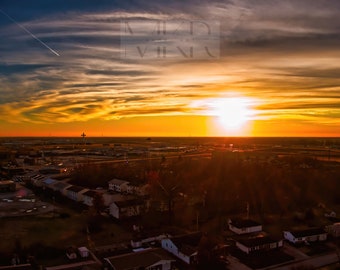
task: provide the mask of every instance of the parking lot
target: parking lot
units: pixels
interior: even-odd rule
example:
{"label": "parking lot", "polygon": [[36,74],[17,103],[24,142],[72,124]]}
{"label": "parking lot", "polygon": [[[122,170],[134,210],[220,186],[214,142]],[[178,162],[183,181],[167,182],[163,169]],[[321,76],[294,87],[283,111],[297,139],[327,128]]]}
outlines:
{"label": "parking lot", "polygon": [[17,187],[15,192],[5,193],[0,193],[0,217],[10,217],[17,216],[34,215],[46,213],[56,210],[54,206],[46,202],[41,201],[34,195],[32,191],[21,185],[17,183]]}

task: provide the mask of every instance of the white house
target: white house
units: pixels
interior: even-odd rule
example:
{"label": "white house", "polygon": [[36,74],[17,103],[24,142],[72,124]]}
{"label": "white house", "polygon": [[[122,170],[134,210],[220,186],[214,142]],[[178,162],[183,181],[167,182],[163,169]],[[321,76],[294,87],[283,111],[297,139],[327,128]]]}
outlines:
{"label": "white house", "polygon": [[261,232],[262,230],[262,225],[255,221],[248,219],[229,219],[228,222],[228,226],[229,230],[230,230],[237,234],[246,234],[250,233]]}
{"label": "white house", "polygon": [[112,257],[104,258],[105,263],[107,268],[113,270],[131,270],[135,269],[156,270],[172,270],[172,264],[176,261],[172,257],[163,250],[159,248],[154,249],[147,249],[142,251],[120,255]]}
{"label": "white house", "polygon": [[72,185],[66,182],[61,181],[56,183],[52,186],[53,191],[59,192],[63,195],[66,196],[66,192],[67,188],[71,187]]}
{"label": "white house", "polygon": [[136,199],[129,199],[131,200],[117,201],[112,203],[109,207],[109,214],[118,219],[122,219],[134,216],[138,216],[143,212],[144,208],[144,203],[142,200]]}
{"label": "white house", "polygon": [[309,228],[311,229],[299,230],[283,231],[284,237],[284,238],[290,242],[295,244],[304,243],[310,242],[323,241],[327,240],[327,233],[324,229],[320,228]]}
{"label": "white house", "polygon": [[65,189],[66,191],[66,197],[70,198],[70,199],[78,202],[82,202],[83,200],[83,193],[84,193],[89,190],[83,187],[73,185]]}
{"label": "white house", "polygon": [[84,247],[79,247],[78,249],[78,253],[79,253],[81,258],[87,258],[89,256],[89,252],[88,248],[83,246]]}
{"label": "white house", "polygon": [[83,203],[88,206],[93,206],[93,202],[94,198],[100,194],[99,192],[93,190],[89,190],[85,192],[82,195]]}
{"label": "white house", "polygon": [[104,193],[106,192],[102,193],[104,204],[104,205],[108,207],[114,202],[118,201],[122,201],[132,199],[136,198],[135,197],[135,196],[123,194],[117,193],[109,194],[111,193]]}
{"label": "white house", "polygon": [[114,191],[121,193],[128,192],[130,182],[123,180],[117,179],[113,179],[108,182],[108,189]]}
{"label": "white house", "polygon": [[242,251],[248,254],[258,251],[266,251],[270,250],[277,249],[283,246],[283,241],[282,239],[278,240],[275,240],[268,236],[265,236],[261,235],[259,236],[240,239],[235,240],[236,244],[236,247],[240,249]]}
{"label": "white house", "polygon": [[184,262],[190,265],[198,263],[197,262],[197,256],[198,246],[202,236],[202,232],[197,232],[195,233],[189,234],[181,236],[173,237],[169,237],[161,240],[161,244],[162,248],[175,256]]}

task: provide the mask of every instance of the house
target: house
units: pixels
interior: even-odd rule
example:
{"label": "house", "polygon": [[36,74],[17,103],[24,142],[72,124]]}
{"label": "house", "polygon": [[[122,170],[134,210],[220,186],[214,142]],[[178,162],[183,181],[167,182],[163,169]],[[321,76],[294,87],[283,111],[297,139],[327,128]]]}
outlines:
{"label": "house", "polygon": [[108,185],[109,183],[108,189],[114,191],[121,193],[127,192],[128,190],[128,186],[130,182],[123,180],[117,179],[113,179],[108,182]]}
{"label": "house", "polygon": [[134,216],[138,216],[143,212],[144,208],[144,203],[142,200],[138,199],[130,199],[128,200],[112,202],[109,208],[109,214],[118,219],[121,219],[130,217]]}
{"label": "house", "polygon": [[[154,236],[154,235],[147,237],[143,238],[141,237],[136,237],[130,241],[131,247],[135,249],[138,248],[142,248],[142,247],[144,244],[157,243],[155,242],[160,243],[162,239],[164,239],[170,237],[166,234],[159,234],[161,235]],[[133,225],[134,230],[135,232],[139,232],[140,231],[140,227],[136,225]]]}
{"label": "house", "polygon": [[62,181],[55,183],[52,187],[53,190],[57,192],[59,192],[63,195],[66,196],[67,187],[68,188],[72,186],[72,185],[66,182],[60,182]]}
{"label": "house", "polygon": [[42,182],[43,189],[44,188],[53,189],[53,185],[57,182],[56,180],[49,177],[47,178],[45,178]]}
{"label": "house", "polygon": [[261,232],[262,230],[262,225],[255,221],[248,219],[238,219],[234,218],[236,219],[229,219],[228,222],[228,228],[235,233],[240,235],[241,234],[246,234],[250,233]]}
{"label": "house", "polygon": [[324,229],[320,228],[308,228],[310,229],[298,230],[284,231],[283,234],[284,234],[284,238],[290,242],[295,244],[304,243],[310,242],[323,241],[327,240],[327,233]]}
{"label": "house", "polygon": [[154,249],[148,249],[134,253],[130,253],[112,257],[104,258],[105,264],[105,268],[113,270],[136,270],[140,269],[151,270],[172,270],[172,265],[175,261],[170,255],[160,248],[156,248]]}
{"label": "house", "polygon": [[83,199],[83,203],[88,206],[93,206],[93,202],[94,198],[100,194],[99,192],[93,190],[89,190],[85,192],[82,195]]}
{"label": "house", "polygon": [[329,234],[334,237],[340,237],[340,222],[336,223],[335,223],[331,225],[326,226],[325,230],[329,233],[327,234]]}
{"label": "house", "polygon": [[188,234],[180,236],[174,237],[169,237],[161,240],[161,244],[162,248],[175,256],[187,264],[191,265],[197,263],[197,260],[198,246],[200,242],[202,236],[202,232],[196,232],[194,233]]}
{"label": "house", "polygon": [[73,185],[67,188],[66,189],[66,197],[67,197],[72,200],[79,202],[83,201],[83,193],[84,193],[89,190],[82,187]]}
{"label": "house", "polygon": [[325,213],[324,215],[325,217],[330,218],[336,218],[337,215],[336,212],[332,211],[328,213]]}
{"label": "house", "polygon": [[277,240],[274,239],[269,236],[263,235],[258,235],[254,237],[250,237],[235,239],[236,247],[247,254],[248,254],[260,251],[266,251],[276,249],[283,247],[283,239]]}
{"label": "house", "polygon": [[109,193],[104,193],[106,192],[102,193],[104,204],[104,205],[108,207],[114,202],[118,201],[122,201],[132,199],[136,198],[135,197],[135,196],[118,193],[112,193],[114,194]]}
{"label": "house", "polygon": [[83,247],[79,247],[78,250],[78,252],[81,258],[87,258],[89,255],[89,251],[87,247],[81,246]]}
{"label": "house", "polygon": [[146,196],[150,194],[150,185],[148,184],[139,184],[141,185],[131,184],[131,182],[128,186],[128,191],[126,191],[130,194],[134,194],[140,196]]}

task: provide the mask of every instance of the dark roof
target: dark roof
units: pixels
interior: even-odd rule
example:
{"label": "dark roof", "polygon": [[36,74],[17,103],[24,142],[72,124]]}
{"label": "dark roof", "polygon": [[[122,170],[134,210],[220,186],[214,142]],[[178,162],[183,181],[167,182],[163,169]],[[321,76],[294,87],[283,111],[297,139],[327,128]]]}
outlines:
{"label": "dark roof", "polygon": [[114,269],[119,270],[137,269],[139,267],[148,267],[154,264],[163,260],[166,260],[175,261],[167,252],[160,248],[156,248],[158,249],[151,249],[139,252],[125,254],[113,257],[106,258],[114,267]]}
{"label": "dark roof", "polygon": [[309,228],[311,229],[298,230],[294,230],[290,231],[293,236],[297,238],[309,236],[316,235],[324,234],[326,233],[324,229],[322,228]]}
{"label": "dark roof", "polygon": [[180,251],[186,255],[191,255],[198,250],[198,246],[202,237],[202,232],[194,232],[196,233],[192,233],[184,235],[178,236],[171,238],[171,240],[177,247]]}
{"label": "dark roof", "polygon": [[242,244],[247,247],[251,247],[258,246],[266,244],[276,243],[282,239],[276,240],[268,236],[262,236],[258,237],[254,237],[238,239],[237,242],[241,243]]}
{"label": "dark roof", "polygon": [[72,185],[74,186],[71,186],[66,189],[67,191],[71,191],[77,193],[85,189],[84,187],[76,186]]}
{"label": "dark roof", "polygon": [[137,199],[131,199],[129,200],[117,201],[113,202],[120,208],[131,206],[137,205],[141,205],[145,203],[141,200]]}
{"label": "dark roof", "polygon": [[95,197],[98,193],[99,195],[99,193],[93,190],[89,190],[85,192],[84,191],[83,195],[91,197]]}
{"label": "dark roof", "polygon": [[190,256],[197,252],[198,248],[199,247],[195,247],[184,244],[179,250],[182,252],[180,253],[186,254],[184,255]]}
{"label": "dark roof", "polygon": [[235,219],[230,219],[231,222],[230,222],[232,226],[239,228],[252,227],[257,226],[261,226],[261,224],[253,220],[247,219],[241,219],[233,218]]}
{"label": "dark roof", "polygon": [[63,189],[69,186],[70,186],[70,184],[63,182],[56,182],[58,183],[54,184],[54,187],[58,189]]}

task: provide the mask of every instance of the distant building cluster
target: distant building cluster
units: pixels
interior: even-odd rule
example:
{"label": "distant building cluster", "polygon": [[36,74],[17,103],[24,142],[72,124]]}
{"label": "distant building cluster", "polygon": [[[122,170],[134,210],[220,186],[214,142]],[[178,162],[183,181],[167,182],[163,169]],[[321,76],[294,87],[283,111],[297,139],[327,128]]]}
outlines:
{"label": "distant building cluster", "polygon": [[73,201],[89,206],[93,206],[95,198],[99,196],[110,215],[118,219],[122,219],[134,216],[138,216],[147,211],[149,207],[149,184],[135,185],[127,181],[116,179],[109,180],[107,189],[102,188],[92,189],[70,184],[68,179],[58,180],[53,178],[53,176],[47,176],[39,174],[35,174],[27,177],[26,181],[37,187],[55,192],[64,196]]}

